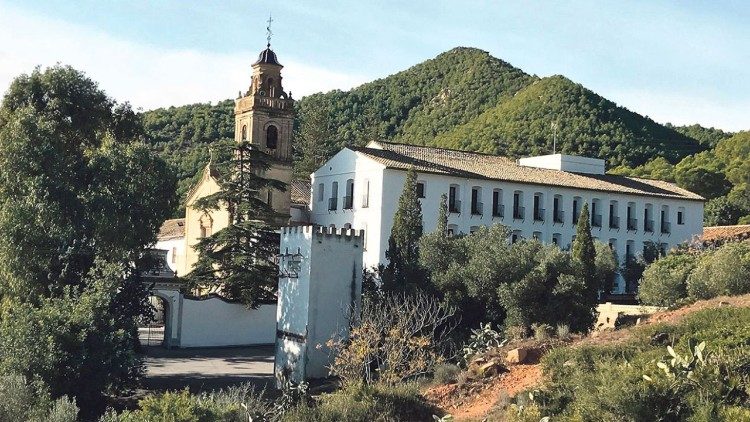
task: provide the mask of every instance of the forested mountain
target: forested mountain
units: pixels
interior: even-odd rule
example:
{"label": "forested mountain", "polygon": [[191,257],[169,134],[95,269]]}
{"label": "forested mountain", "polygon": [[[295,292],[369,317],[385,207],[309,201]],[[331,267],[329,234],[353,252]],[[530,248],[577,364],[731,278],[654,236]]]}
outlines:
{"label": "forested mountain", "polygon": [[[514,157],[551,152],[554,136],[557,140],[557,151],[604,158],[619,173],[675,180],[674,165],[684,158],[713,147],[733,135],[714,128],[664,125],[621,107],[563,76],[539,77],[527,74],[484,51],[471,48],[456,48],[399,73],[368,83],[348,91],[339,90],[307,96],[297,102],[298,117],[295,150],[295,172],[303,178],[343,146],[364,144],[375,139],[494,153]],[[215,105],[199,104],[148,111],[142,114],[155,152],[165,157],[176,169],[179,179],[178,193],[183,198],[208,160],[210,144],[233,139],[233,100],[226,100]],[[716,170],[727,180],[722,170]]]}

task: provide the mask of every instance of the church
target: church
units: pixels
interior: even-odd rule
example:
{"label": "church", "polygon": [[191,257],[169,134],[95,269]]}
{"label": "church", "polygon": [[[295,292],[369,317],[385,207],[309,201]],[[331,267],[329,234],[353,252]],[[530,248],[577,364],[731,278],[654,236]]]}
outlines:
{"label": "church", "polygon": [[[329,229],[352,229],[364,231],[363,245],[364,265],[369,268],[384,263],[388,239],[407,170],[413,167],[419,175],[418,192],[422,206],[425,233],[435,229],[440,196],[447,195],[449,204],[449,231],[455,234],[470,233],[482,226],[502,224],[513,230],[509,242],[531,237],[566,249],[573,241],[579,213],[585,202],[591,211],[592,235],[612,248],[622,262],[643,252],[648,244],[656,244],[663,253],[702,234],[704,198],[672,183],[606,174],[606,160],[558,154],[512,160],[506,157],[372,140],[367,146],[343,148],[306,179],[293,181],[293,155],[294,99],[283,89],[282,66],[269,43],[253,64],[250,87],[235,100],[235,140],[248,140],[274,159],[265,176],[287,183],[287,190],[263,192],[263,199],[286,218],[281,226],[309,224]],[[169,220],[164,226],[165,234],[159,240],[172,242],[155,246],[171,248],[170,264],[180,277],[188,274],[198,259],[193,245],[230,224],[226,209],[206,213],[194,207],[195,201],[219,190],[216,173],[209,162],[200,181],[188,194],[184,221]],[[614,293],[634,293],[621,278],[616,285]]]}

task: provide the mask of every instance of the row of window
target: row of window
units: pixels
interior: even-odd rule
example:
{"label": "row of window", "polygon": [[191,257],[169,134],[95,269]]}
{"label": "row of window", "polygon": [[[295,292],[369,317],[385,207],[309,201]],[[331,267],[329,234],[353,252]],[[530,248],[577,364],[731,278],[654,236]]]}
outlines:
{"label": "row of window", "polygon": [[[343,210],[353,209],[354,205],[354,180],[349,178],[346,182],[345,194],[341,205]],[[331,190],[330,197],[328,197],[328,211],[335,211],[339,209],[338,182],[335,181],[331,183]],[[369,208],[369,180],[364,180],[362,188],[363,188],[363,192],[361,206],[363,208]],[[322,202],[326,199],[325,187],[325,183],[320,183],[318,187],[318,202]]]}
{"label": "row of window", "polygon": [[[641,229],[645,232],[654,232],[654,204],[645,204],[642,225],[638,222],[635,202],[628,202],[626,210],[626,217],[623,225],[620,221],[618,201],[612,199],[609,203],[608,216],[608,228],[613,229],[625,228],[629,231],[636,231]],[[469,209],[471,215],[481,216],[485,214],[481,187],[473,187],[471,193],[471,203]],[[552,199],[552,224],[564,224],[566,220],[562,195],[554,195]],[[496,218],[505,218],[505,212],[503,201],[502,189],[492,189],[492,196],[491,217]],[[538,191],[533,198],[533,210],[531,217],[535,221],[544,222],[547,217],[544,205],[545,195]],[[514,191],[513,200],[512,219],[517,220],[525,220],[527,216],[523,201],[524,191]],[[461,214],[462,209],[458,184],[449,186],[448,204],[449,212]],[[590,209],[591,227],[602,228],[602,200],[595,198],[591,200]],[[671,234],[670,210],[668,205],[663,205],[660,210],[659,221],[659,229],[662,234]],[[583,204],[583,199],[577,196],[573,198],[569,221],[573,224],[577,224]],[[685,224],[685,208],[680,207],[677,212],[677,225]]]}
{"label": "row of window", "polygon": [[[271,149],[276,149],[278,145],[278,131],[277,127],[273,125],[269,125],[266,130],[266,148]],[[241,129],[241,141],[248,141],[248,130],[247,125],[243,125]]]}

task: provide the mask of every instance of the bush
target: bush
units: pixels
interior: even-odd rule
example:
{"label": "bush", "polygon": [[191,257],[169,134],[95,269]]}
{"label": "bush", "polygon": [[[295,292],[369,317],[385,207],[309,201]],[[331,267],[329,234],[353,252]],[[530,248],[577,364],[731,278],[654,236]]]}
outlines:
{"label": "bush", "polygon": [[553,330],[552,326],[545,324],[533,324],[532,329],[534,333],[534,338],[538,341],[542,341],[547,340],[551,337]]}
{"label": "bush", "polygon": [[687,279],[699,260],[696,256],[683,253],[675,252],[654,262],[645,269],[638,293],[640,301],[646,305],[672,307],[687,297]]}
{"label": "bush", "polygon": [[53,401],[50,397],[49,391],[44,384],[38,381],[28,383],[23,376],[17,375],[0,376],[0,421],[64,422],[76,422],[78,413],[78,409],[74,402],[67,397],[63,397]]}
{"label": "bush", "polygon": [[433,381],[437,384],[449,384],[457,382],[458,376],[461,372],[461,368],[454,364],[443,363],[436,366],[434,372],[433,377]]}
{"label": "bush", "polygon": [[558,324],[556,327],[556,336],[560,339],[568,339],[570,336],[570,329],[568,325],[566,324]]}
{"label": "bush", "polygon": [[468,343],[464,344],[462,352],[464,362],[468,362],[471,357],[477,354],[483,353],[493,348],[499,347],[503,345],[505,341],[500,333],[492,329],[490,322],[486,324],[480,324],[480,329],[472,329],[472,333]]}
{"label": "bush", "polygon": [[378,385],[349,385],[340,390],[333,393],[321,395],[317,404],[312,406],[302,405],[284,414],[281,420],[290,422],[307,421],[313,422],[332,421],[373,422],[382,421],[425,421],[432,420],[432,416],[440,412],[420,397],[416,384],[403,384],[386,386]]}
{"label": "bush", "polygon": [[726,243],[714,252],[702,255],[695,268],[687,278],[687,288],[689,296],[694,299],[708,299],[722,295],[736,295],[750,293],[750,245],[746,242]]}

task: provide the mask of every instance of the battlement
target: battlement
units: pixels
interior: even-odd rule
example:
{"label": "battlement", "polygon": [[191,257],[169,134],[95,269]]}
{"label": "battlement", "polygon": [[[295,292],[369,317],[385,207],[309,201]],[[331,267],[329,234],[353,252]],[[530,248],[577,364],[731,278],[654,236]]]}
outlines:
{"label": "battlement", "polygon": [[328,227],[308,225],[304,226],[294,226],[284,227],[280,230],[282,235],[293,236],[300,236],[305,237],[309,236],[319,238],[323,237],[328,238],[335,238],[348,241],[354,240],[357,241],[363,241],[365,235],[364,230],[347,229],[345,228],[338,229],[333,227]]}

